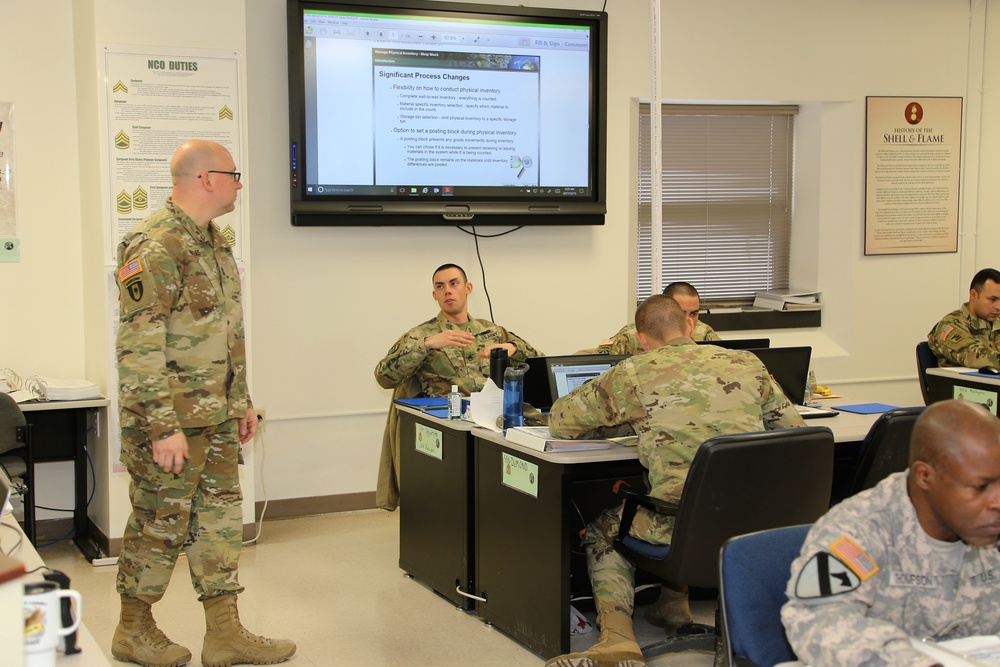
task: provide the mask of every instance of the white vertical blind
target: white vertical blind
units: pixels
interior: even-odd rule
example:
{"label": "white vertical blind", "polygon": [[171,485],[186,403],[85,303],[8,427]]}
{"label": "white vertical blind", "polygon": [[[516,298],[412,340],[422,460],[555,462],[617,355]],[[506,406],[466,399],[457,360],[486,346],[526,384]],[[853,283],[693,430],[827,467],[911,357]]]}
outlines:
{"label": "white vertical blind", "polygon": [[[703,302],[749,300],[757,290],[788,288],[789,277],[795,106],[753,105],[662,105],[662,285],[681,279],[698,287]],[[652,292],[652,200],[650,126],[650,105],[640,105],[637,267],[637,301],[645,299]]]}

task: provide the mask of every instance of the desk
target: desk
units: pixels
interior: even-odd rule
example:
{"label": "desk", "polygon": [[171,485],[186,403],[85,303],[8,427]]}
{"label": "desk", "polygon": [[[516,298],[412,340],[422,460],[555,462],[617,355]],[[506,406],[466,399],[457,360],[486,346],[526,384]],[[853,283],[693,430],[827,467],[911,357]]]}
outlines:
{"label": "desk", "polygon": [[[11,515],[5,515],[2,522],[5,527],[0,527],[0,549],[5,553],[13,549],[10,558],[21,561],[28,572],[44,564],[29,540],[23,539],[18,547],[14,549],[19,537],[24,537],[23,531]],[[77,631],[77,645],[82,652],[72,655],[58,654],[56,667],[110,667],[110,663],[84,624],[81,623]],[[0,643],[4,648],[3,664],[19,667],[23,664],[23,651],[13,649],[15,645],[21,648],[23,640],[23,614],[21,610],[22,596],[18,595],[1,597],[3,605],[16,604],[16,610],[6,608],[0,612],[5,618],[9,615],[18,617],[22,621],[13,628],[4,627],[3,632],[14,629],[20,639],[14,639],[3,634],[5,641]],[[43,581],[42,572],[35,572],[6,583],[2,586],[20,586],[26,582]]]}
{"label": "desk", "polygon": [[964,375],[975,369],[949,367],[927,368],[928,403],[959,397],[986,404],[997,415],[998,396],[1000,396],[1000,376],[990,377],[979,375]]}
{"label": "desk", "polygon": [[[493,625],[541,656],[550,657],[570,651],[569,600],[591,590],[585,559],[578,545],[578,532],[603,509],[617,505],[621,500],[611,492],[615,481],[622,480],[635,489],[643,489],[643,470],[635,448],[559,453],[544,453],[507,442],[500,434],[471,426],[468,422],[441,419],[400,404],[400,567],[433,590]],[[827,426],[834,432],[838,457],[853,463],[859,445],[879,415],[862,415],[844,412],[833,418],[809,420],[808,424]],[[536,497],[502,484],[506,454],[536,467]],[[440,458],[416,449],[418,428],[440,433]],[[463,589],[487,600],[484,604],[456,594],[454,586],[465,581]],[[842,399],[823,400],[824,408],[858,402]]]}
{"label": "desk", "polygon": [[[74,542],[88,560],[92,561],[100,556],[100,550],[89,536],[89,521],[87,509],[88,473],[87,455],[88,435],[88,414],[108,405],[108,398],[74,401],[26,402],[19,405],[31,430],[31,446],[28,451],[29,480],[35,484],[34,463],[72,460],[74,464],[74,510],[73,514]],[[25,505],[26,525],[34,522],[33,491],[31,506]],[[33,543],[35,537],[33,530],[28,528],[29,538]],[[32,521],[27,522],[29,511]]]}

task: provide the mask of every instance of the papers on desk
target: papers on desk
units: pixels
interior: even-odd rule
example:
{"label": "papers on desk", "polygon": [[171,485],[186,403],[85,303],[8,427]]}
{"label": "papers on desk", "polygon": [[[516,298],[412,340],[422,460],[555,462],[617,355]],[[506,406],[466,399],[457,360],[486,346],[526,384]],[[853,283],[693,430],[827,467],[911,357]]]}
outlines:
{"label": "papers on desk", "polygon": [[55,401],[68,401],[92,399],[101,397],[100,388],[95,384],[83,379],[62,379],[40,376],[34,376],[27,381],[30,391],[44,400]]}
{"label": "papers on desk", "polygon": [[495,432],[503,431],[496,423],[503,413],[503,389],[496,386],[492,379],[487,379],[482,391],[470,395],[470,408],[471,420],[477,425]]}
{"label": "papers on desk", "polygon": [[585,440],[557,439],[552,437],[548,427],[543,426],[535,427],[516,427],[508,428],[504,437],[509,441],[538,451],[559,452],[607,449],[617,444],[609,440]]}
{"label": "papers on desk", "polygon": [[865,403],[861,404],[833,406],[835,410],[860,414],[871,414],[882,413],[897,409],[899,406],[890,405],[882,403]]}
{"label": "papers on desk", "polygon": [[1000,636],[993,635],[973,636],[939,642],[924,640],[910,639],[912,646],[932,657],[945,667],[966,667],[970,666],[987,667],[1000,667]]}

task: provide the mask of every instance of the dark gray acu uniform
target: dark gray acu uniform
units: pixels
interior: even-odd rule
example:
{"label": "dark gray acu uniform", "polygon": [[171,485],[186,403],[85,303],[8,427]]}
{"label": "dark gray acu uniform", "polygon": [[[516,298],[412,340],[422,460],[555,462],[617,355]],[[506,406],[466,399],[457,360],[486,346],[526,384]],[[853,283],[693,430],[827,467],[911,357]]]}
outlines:
{"label": "dark gray acu uniform", "polygon": [[[246,357],[239,273],[231,249],[213,222],[204,230],[169,199],[164,208],[139,223],[123,240],[118,250],[121,317],[117,340],[122,461],[131,475],[130,493],[133,510],[125,530],[119,562],[117,592],[153,603],[163,595],[182,545],[187,553],[192,581],[201,599],[242,591],[236,576],[242,536],[241,493],[238,476],[239,435],[237,418],[244,417],[250,404],[246,378]],[[181,474],[166,473],[152,461],[152,442],[182,430],[187,438],[190,456]]]}
{"label": "dark gray acu uniform", "polygon": [[811,528],[798,559],[793,562],[787,590],[788,600],[781,613],[788,640],[800,660],[816,667],[826,666],[931,665],[936,660],[910,646],[909,637],[944,640],[973,635],[996,634],[1000,629],[1000,555],[996,546],[974,547],[957,543],[954,561],[944,557],[921,527],[907,492],[906,472],[893,474],[873,488],[837,504]]}

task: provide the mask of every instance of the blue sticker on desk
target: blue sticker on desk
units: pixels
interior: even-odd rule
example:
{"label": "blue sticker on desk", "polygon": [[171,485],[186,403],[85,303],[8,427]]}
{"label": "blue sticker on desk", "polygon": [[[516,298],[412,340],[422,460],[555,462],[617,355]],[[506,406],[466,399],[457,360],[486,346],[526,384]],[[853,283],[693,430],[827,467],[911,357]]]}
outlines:
{"label": "blue sticker on desk", "polygon": [[538,466],[532,463],[507,453],[502,453],[502,476],[501,481],[503,485],[521,492],[534,498],[538,498]]}
{"label": "blue sticker on desk", "polygon": [[442,432],[438,430],[419,423],[415,423],[415,450],[438,460],[443,460],[442,437]]}

